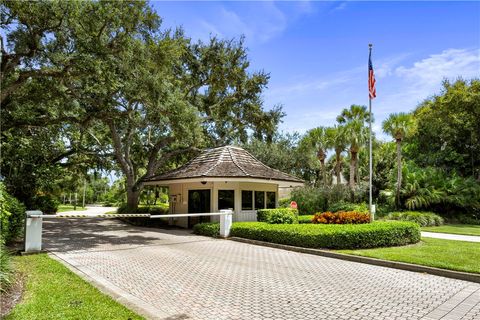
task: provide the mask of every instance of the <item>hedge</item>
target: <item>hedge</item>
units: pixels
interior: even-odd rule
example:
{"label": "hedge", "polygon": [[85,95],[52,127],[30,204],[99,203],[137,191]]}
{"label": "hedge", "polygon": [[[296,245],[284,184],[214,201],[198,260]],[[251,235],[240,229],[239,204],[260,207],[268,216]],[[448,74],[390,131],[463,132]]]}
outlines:
{"label": "hedge", "polygon": [[193,233],[200,235],[208,236],[216,238],[219,237],[220,233],[220,227],[219,223],[211,222],[209,223],[200,223],[193,226]]}
{"label": "hedge", "polygon": [[0,183],[0,241],[8,244],[16,238],[21,235],[23,230],[25,218],[25,206],[7,192],[5,187],[3,183]]}
{"label": "hedge", "polygon": [[298,222],[299,224],[303,224],[312,223],[312,222],[314,215],[299,215],[298,218]]}
{"label": "hedge", "polygon": [[272,224],[287,224],[298,223],[298,210],[289,208],[277,208],[275,209],[265,209],[257,210],[257,221],[262,222],[266,222]]}
{"label": "hedge", "polygon": [[403,211],[405,212],[393,212],[387,215],[385,219],[390,220],[410,221],[418,223],[422,227],[443,225],[444,221],[443,218],[436,214],[431,212]]}
{"label": "hedge", "polygon": [[[420,229],[418,225],[412,222],[390,221],[376,221],[368,224],[353,225],[291,224],[270,224],[262,222],[237,222],[233,223],[231,231],[231,236],[295,246],[313,248],[344,249],[366,248],[398,246],[420,242]],[[194,226],[194,233],[208,236],[219,237],[219,223],[203,223]]]}

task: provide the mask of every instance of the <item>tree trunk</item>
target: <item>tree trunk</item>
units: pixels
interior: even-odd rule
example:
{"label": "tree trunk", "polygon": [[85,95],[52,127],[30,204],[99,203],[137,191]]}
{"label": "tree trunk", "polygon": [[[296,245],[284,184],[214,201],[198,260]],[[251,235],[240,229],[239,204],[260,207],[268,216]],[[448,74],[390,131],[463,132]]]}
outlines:
{"label": "tree trunk", "polygon": [[140,193],[141,191],[142,185],[138,185],[133,177],[127,177],[126,181],[127,201],[127,207],[132,213],[135,212],[138,207]]}
{"label": "tree trunk", "polygon": [[397,178],[396,199],[396,208],[398,209],[400,206],[400,194],[402,182],[402,161],[401,156],[402,158],[401,151],[401,139],[397,139],[396,141],[397,151]]}
{"label": "tree trunk", "polygon": [[341,153],[337,151],[336,152],[336,160],[335,169],[337,185],[340,185],[341,183]]}
{"label": "tree trunk", "polygon": [[349,185],[352,190],[355,188],[355,173],[357,158],[357,152],[355,151],[350,151],[351,157],[350,164],[350,168]]}
{"label": "tree trunk", "polygon": [[320,162],[321,166],[321,170],[322,174],[323,185],[326,186],[326,176],[325,161],[326,155],[323,149],[319,149],[317,153],[317,157]]}
{"label": "tree trunk", "polygon": [[135,191],[131,188],[127,188],[127,205],[128,209],[132,211],[132,213],[135,212],[138,206],[139,194],[141,193],[138,191],[139,190]]}
{"label": "tree trunk", "polygon": [[327,184],[326,172],[325,163],[325,159],[322,159],[321,162],[322,177],[323,181],[323,184],[326,188]]}

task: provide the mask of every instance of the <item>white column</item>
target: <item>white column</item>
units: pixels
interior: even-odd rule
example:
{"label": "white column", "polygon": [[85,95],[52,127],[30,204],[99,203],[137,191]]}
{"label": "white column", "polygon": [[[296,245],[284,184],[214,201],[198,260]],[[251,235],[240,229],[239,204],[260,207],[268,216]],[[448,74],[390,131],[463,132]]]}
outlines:
{"label": "white column", "polygon": [[221,210],[219,211],[223,213],[227,213],[229,214],[221,215],[220,218],[220,237],[225,238],[229,237],[232,224],[232,220],[233,216],[232,217],[233,211],[231,210]]}
{"label": "white column", "polygon": [[24,251],[28,253],[29,252],[37,252],[42,250],[42,218],[34,218],[29,216],[34,215],[40,215],[44,214],[40,211],[26,211],[25,236],[25,247]]}

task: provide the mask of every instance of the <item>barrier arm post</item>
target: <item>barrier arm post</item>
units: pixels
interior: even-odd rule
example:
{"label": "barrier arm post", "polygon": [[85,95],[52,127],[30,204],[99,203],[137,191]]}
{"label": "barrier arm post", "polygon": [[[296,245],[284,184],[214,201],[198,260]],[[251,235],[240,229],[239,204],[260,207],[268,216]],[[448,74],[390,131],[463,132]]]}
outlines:
{"label": "barrier arm post", "polygon": [[44,214],[40,211],[26,211],[25,227],[24,248],[24,252],[27,253],[40,252],[42,249],[42,226],[43,220],[40,216]]}
{"label": "barrier arm post", "polygon": [[220,237],[225,238],[229,237],[232,224],[233,211],[231,210],[220,210],[221,213],[225,213],[227,214],[220,215]]}

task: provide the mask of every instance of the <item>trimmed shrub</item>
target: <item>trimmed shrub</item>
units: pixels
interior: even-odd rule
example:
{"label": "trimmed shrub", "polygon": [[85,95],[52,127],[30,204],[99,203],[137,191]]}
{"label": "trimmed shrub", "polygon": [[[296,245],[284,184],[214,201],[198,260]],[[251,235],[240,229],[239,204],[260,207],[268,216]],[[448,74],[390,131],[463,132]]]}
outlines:
{"label": "trimmed shrub", "polygon": [[369,212],[368,206],[366,203],[362,203],[358,204],[342,201],[330,205],[327,210],[331,212],[348,211]]}
{"label": "trimmed shrub", "polygon": [[278,208],[274,209],[265,209],[257,210],[257,220],[261,222],[266,222],[272,224],[289,224],[298,223],[298,218],[297,220],[298,212],[296,209],[286,208]]}
{"label": "trimmed shrub", "polygon": [[299,224],[312,223],[312,218],[313,220],[314,215],[299,215],[298,218],[298,222]]}
{"label": "trimmed shrub", "polygon": [[313,248],[345,249],[366,248],[398,246],[420,242],[420,229],[418,225],[412,222],[394,221],[376,221],[368,224],[353,225],[349,224],[343,225],[302,224],[286,225],[275,225],[259,222],[237,222],[232,225],[231,236],[295,246]]}
{"label": "trimmed shrub", "polygon": [[281,198],[283,199],[279,199],[279,207],[282,208],[289,208],[290,206],[290,204],[292,200],[289,198]]}
{"label": "trimmed shrub", "polygon": [[6,189],[3,183],[0,183],[0,242],[8,244],[21,234],[23,230],[25,218],[25,206],[21,203],[15,198],[6,192]]}
{"label": "trimmed shrub", "polygon": [[55,214],[57,211],[59,206],[59,202],[51,196],[49,195],[38,195],[33,199],[32,208],[30,209],[39,210],[43,212],[41,213],[48,214]]}
{"label": "trimmed shrub", "polygon": [[340,212],[334,212],[336,213],[329,212],[319,213],[315,214],[312,220],[312,223],[317,224],[359,224],[368,223],[371,221],[369,212],[348,211],[344,212],[342,211]]}
{"label": "trimmed shrub", "polygon": [[216,238],[219,237],[220,233],[220,227],[219,223],[212,222],[210,223],[200,223],[193,226],[193,233],[200,235],[208,236]]}
{"label": "trimmed shrub", "polygon": [[387,220],[391,220],[410,221],[418,223],[421,227],[432,226],[438,226],[443,224],[444,222],[443,218],[436,214],[431,212],[403,211],[405,212],[393,212],[387,215],[386,218]]}

